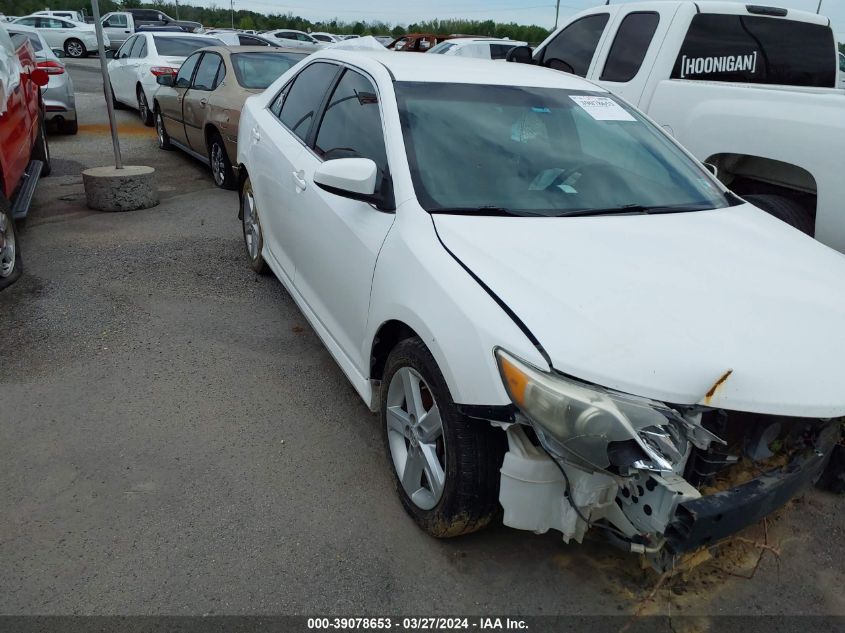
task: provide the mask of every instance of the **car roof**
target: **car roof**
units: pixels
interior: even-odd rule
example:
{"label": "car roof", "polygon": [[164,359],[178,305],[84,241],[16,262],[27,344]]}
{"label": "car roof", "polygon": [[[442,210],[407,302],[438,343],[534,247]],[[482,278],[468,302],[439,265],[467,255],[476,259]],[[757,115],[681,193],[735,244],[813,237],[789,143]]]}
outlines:
{"label": "car roof", "polygon": [[458,83],[551,88],[605,92],[605,89],[579,77],[547,68],[526,64],[493,62],[489,60],[437,55],[423,55],[401,54],[389,51],[361,50],[347,50],[328,48],[312,53],[311,59],[325,59],[348,63],[373,73],[381,66],[390,72],[395,81],[434,83]]}
{"label": "car roof", "polygon": [[280,47],[241,45],[243,46],[211,46],[200,49],[204,51],[217,52],[223,54],[246,53],[292,53],[305,56],[309,55],[307,51],[301,48],[287,47]]}

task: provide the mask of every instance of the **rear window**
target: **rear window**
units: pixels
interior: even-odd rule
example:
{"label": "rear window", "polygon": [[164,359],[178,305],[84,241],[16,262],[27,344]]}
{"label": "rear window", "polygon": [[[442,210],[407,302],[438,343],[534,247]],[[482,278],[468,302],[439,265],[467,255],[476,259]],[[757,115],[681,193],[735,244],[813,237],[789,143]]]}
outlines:
{"label": "rear window", "polygon": [[154,40],[158,54],[166,56],[180,56],[185,57],[197,50],[204,47],[213,46],[220,46],[224,43],[216,38],[180,37],[154,36]]}
{"label": "rear window", "polygon": [[832,31],[830,27],[777,18],[754,16],[710,14],[697,14],[693,19],[673,69],[672,78],[817,87],[834,87],[836,79],[836,50]]}
{"label": "rear window", "polygon": [[238,82],[242,87],[250,89],[265,89],[289,69],[307,56],[306,54],[286,53],[258,52],[254,53],[240,53],[231,55],[231,60]]}

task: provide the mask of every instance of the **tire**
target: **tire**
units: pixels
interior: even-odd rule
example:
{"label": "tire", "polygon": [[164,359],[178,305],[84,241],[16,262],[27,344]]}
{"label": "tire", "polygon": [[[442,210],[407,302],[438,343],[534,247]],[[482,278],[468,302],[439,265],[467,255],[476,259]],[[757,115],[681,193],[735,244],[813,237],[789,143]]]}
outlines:
{"label": "tire", "polygon": [[209,136],[208,151],[209,160],[215,184],[219,187],[225,189],[232,190],[236,188],[236,178],[221,135],[215,131]]}
{"label": "tire", "polygon": [[[453,537],[473,532],[486,527],[501,509],[498,502],[501,463],[506,447],[506,435],[483,422],[469,419],[457,411],[441,372],[429,350],[418,337],[401,341],[391,352],[387,361],[381,393],[381,423],[386,453],[394,476],[395,487],[405,510],[424,531],[437,538]],[[416,406],[408,406],[409,400],[417,402]]]}
{"label": "tire", "polygon": [[808,235],[814,236],[814,223],[811,214],[804,208],[794,201],[782,196],[767,194],[753,194],[743,196],[746,201]]}
{"label": "tire", "polygon": [[78,132],[78,120],[75,119],[71,121],[67,120],[63,120],[60,126],[60,130],[62,134],[69,135],[76,135]]}
{"label": "tire", "polygon": [[243,184],[240,197],[240,209],[239,216],[242,221],[242,226],[245,245],[251,268],[257,273],[266,274],[267,266],[261,254],[263,247],[263,236],[258,209],[252,188],[251,181],[248,176]]}
{"label": "tire", "polygon": [[82,58],[87,56],[88,52],[84,44],[79,39],[71,38],[66,41],[64,45],[64,50],[67,56],[73,58]]}
{"label": "tire", "polygon": [[51,162],[48,141],[47,143],[46,125],[43,119],[39,122],[39,130],[35,145],[32,152],[32,159],[42,161],[43,164],[41,174],[42,177],[50,176],[51,170]]}
{"label": "tire", "polygon": [[19,245],[14,221],[11,215],[10,205],[4,198],[0,196],[0,291],[13,283],[21,276],[23,267]]}
{"label": "tire", "polygon": [[162,115],[157,104],[155,105],[155,125],[158,141],[158,145],[159,149],[170,151],[173,147],[170,142],[169,136],[166,130]]}
{"label": "tire", "polygon": [[148,127],[153,127],[154,123],[153,113],[150,108],[145,94],[142,87],[138,86],[136,90],[139,116],[143,124]]}
{"label": "tire", "polygon": [[126,106],[121,102],[117,100],[115,96],[113,91],[113,87],[109,86],[109,91],[110,91],[113,109],[118,110],[125,109]]}

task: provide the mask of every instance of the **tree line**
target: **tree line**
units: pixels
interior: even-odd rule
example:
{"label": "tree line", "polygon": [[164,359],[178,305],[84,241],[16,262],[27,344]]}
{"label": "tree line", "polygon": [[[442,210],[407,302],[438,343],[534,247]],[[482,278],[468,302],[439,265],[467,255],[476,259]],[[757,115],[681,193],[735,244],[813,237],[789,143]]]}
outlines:
{"label": "tree line", "polygon": [[[199,22],[208,27],[232,27],[233,18],[235,28],[262,30],[268,30],[285,28],[306,31],[323,31],[340,34],[375,35],[390,35],[396,37],[413,32],[429,32],[439,34],[459,34],[497,37],[539,43],[549,34],[549,30],[539,26],[510,23],[499,23],[492,20],[438,19],[424,21],[407,25],[390,24],[384,21],[345,21],[337,19],[322,21],[312,21],[290,13],[263,14],[247,10],[236,10],[233,17],[228,8],[214,6],[208,7],[193,6],[171,2],[142,2],[138,0],[100,0],[99,4],[101,13],[130,8],[151,8],[160,10],[174,18]],[[24,15],[47,8],[71,10],[84,10],[87,16],[91,13],[90,0],[3,0],[3,11],[8,15]]]}

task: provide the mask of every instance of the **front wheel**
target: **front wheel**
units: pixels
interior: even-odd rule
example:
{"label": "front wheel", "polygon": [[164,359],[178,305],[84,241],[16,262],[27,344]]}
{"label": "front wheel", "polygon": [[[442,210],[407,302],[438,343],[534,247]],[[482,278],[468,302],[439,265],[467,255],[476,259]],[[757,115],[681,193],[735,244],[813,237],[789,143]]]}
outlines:
{"label": "front wheel", "polygon": [[73,38],[65,41],[64,50],[68,57],[75,58],[81,58],[87,56],[87,50],[84,44],[78,39]]}
{"label": "front wheel", "polygon": [[12,218],[9,206],[5,199],[0,198],[0,289],[6,288],[19,278],[22,272],[22,264],[20,250],[18,243],[14,220]]}
{"label": "front wheel", "polygon": [[391,352],[387,361],[381,396],[381,419],[386,452],[393,470],[396,488],[405,509],[418,525],[430,535],[440,538],[456,536],[476,531],[488,525],[498,511],[499,473],[507,441],[504,434],[483,421],[469,419],[458,412],[441,372],[429,350],[418,337],[400,342]]}

